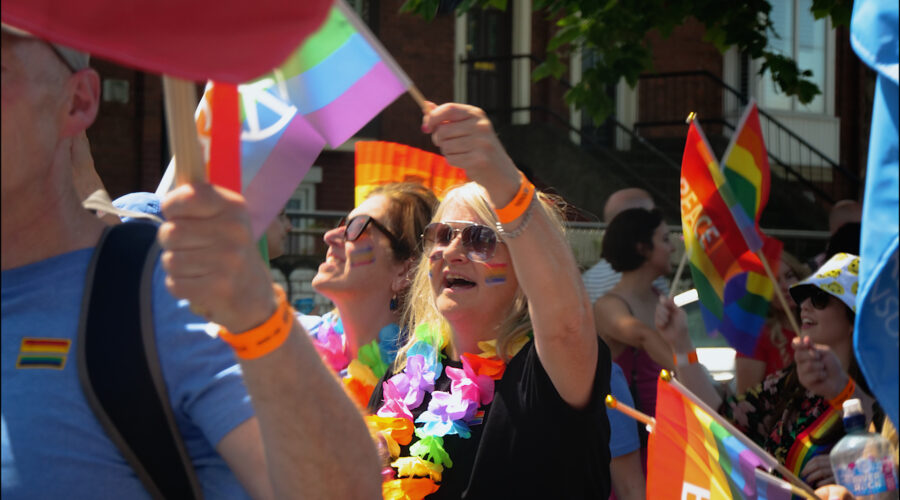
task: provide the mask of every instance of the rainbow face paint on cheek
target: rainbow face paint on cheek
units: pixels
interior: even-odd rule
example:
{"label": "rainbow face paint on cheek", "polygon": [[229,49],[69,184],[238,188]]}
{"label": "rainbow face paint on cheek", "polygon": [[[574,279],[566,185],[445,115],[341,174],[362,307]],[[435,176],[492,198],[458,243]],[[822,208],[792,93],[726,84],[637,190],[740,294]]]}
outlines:
{"label": "rainbow face paint on cheek", "polygon": [[374,246],[368,244],[367,246],[356,249],[350,253],[350,264],[351,268],[373,264],[375,260]]}
{"label": "rainbow face paint on cheek", "polygon": [[485,283],[488,285],[499,285],[505,283],[507,280],[507,264],[493,264],[485,263],[487,270],[487,274],[485,278]]}

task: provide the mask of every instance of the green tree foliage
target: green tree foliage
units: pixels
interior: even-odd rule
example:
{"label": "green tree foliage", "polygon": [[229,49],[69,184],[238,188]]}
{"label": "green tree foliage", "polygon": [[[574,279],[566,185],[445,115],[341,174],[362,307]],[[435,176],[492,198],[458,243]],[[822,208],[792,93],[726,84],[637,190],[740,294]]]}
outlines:
{"label": "green tree foliage", "polygon": [[[812,71],[800,69],[794,59],[767,49],[768,37],[778,37],[770,18],[771,4],[765,0],[535,0],[533,8],[555,22],[558,29],[548,43],[545,59],[532,73],[535,80],[549,77],[560,78],[567,68],[564,63],[576,48],[596,53],[596,65],[584,69],[581,82],[566,94],[567,102],[590,114],[599,124],[613,111],[613,103],[604,89],[623,78],[633,88],[640,74],[652,70],[652,49],[646,35],[655,29],[666,39],[677,26],[694,17],[706,27],[705,40],[713,44],[722,52],[734,47],[761,61],[760,75],[767,71],[785,94],[795,96],[805,105],[821,92],[810,79]],[[849,25],[853,0],[812,0],[811,11],[817,20],[829,15],[834,26]],[[401,9],[432,19],[441,5],[441,0],[407,0]],[[473,8],[507,8],[507,0],[462,0],[456,7],[456,13],[461,14]]]}

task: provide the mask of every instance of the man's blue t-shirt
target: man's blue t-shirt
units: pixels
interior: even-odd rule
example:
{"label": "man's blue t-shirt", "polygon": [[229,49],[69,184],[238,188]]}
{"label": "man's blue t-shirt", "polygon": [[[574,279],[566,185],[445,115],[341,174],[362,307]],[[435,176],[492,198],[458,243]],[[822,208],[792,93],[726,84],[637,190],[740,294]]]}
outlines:
{"label": "man's blue t-shirt", "polygon": [[[640,449],[640,443],[636,421],[616,410],[608,410],[606,413],[609,421],[610,429],[610,437],[609,446],[612,459]],[[624,373],[619,365],[614,362],[611,364],[610,393],[620,402],[633,408],[634,404]]]}
{"label": "man's blue t-shirt", "polygon": [[[94,248],[71,252],[36,263],[2,272],[2,416],[2,493],[5,498],[148,498],[146,490],[101,426],[84,398],[78,376],[76,339],[86,274]],[[246,493],[215,448],[223,436],[254,415],[239,366],[229,346],[206,333],[206,322],[189,312],[186,302],[173,298],[164,286],[165,274],[158,262],[153,277],[153,312],[158,352],[174,416],[207,498],[248,498]]]}

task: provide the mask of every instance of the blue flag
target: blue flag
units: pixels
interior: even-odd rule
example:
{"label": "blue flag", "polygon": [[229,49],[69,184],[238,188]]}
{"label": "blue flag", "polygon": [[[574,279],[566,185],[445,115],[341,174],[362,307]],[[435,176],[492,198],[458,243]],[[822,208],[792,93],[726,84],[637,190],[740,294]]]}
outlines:
{"label": "blue flag", "polygon": [[898,211],[900,207],[900,184],[898,180],[898,91],[898,4],[894,1],[860,0],[854,3],[851,25],[851,44],[859,57],[877,72],[864,196],[860,256],[860,270],[854,342],[854,347],[861,369],[875,396],[895,425],[900,421],[898,413],[898,312],[898,225]]}

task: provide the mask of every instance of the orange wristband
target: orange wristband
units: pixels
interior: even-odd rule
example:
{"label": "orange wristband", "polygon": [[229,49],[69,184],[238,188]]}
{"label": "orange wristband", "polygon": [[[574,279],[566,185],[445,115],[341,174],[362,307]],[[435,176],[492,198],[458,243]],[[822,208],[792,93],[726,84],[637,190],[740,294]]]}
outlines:
{"label": "orange wristband", "polygon": [[220,326],[219,337],[233,348],[238,357],[242,359],[256,359],[269,353],[281,346],[288,337],[293,325],[293,310],[288,304],[284,290],[279,285],[273,285],[278,297],[278,306],[275,312],[262,324],[250,330],[237,334],[232,333]]}
{"label": "orange wristband", "polygon": [[673,360],[675,367],[680,366],[698,363],[698,357],[695,349],[686,354],[686,361],[684,357],[685,354],[680,355],[678,354],[673,354]]}
{"label": "orange wristband", "polygon": [[831,406],[837,409],[841,409],[843,402],[850,398],[855,391],[856,386],[854,380],[850,377],[848,377],[848,382],[841,392],[834,398],[828,401]]}
{"label": "orange wristband", "polygon": [[494,209],[498,219],[501,224],[506,224],[515,220],[523,214],[530,204],[535,187],[520,170],[521,180],[518,191],[512,200],[504,207]]}

